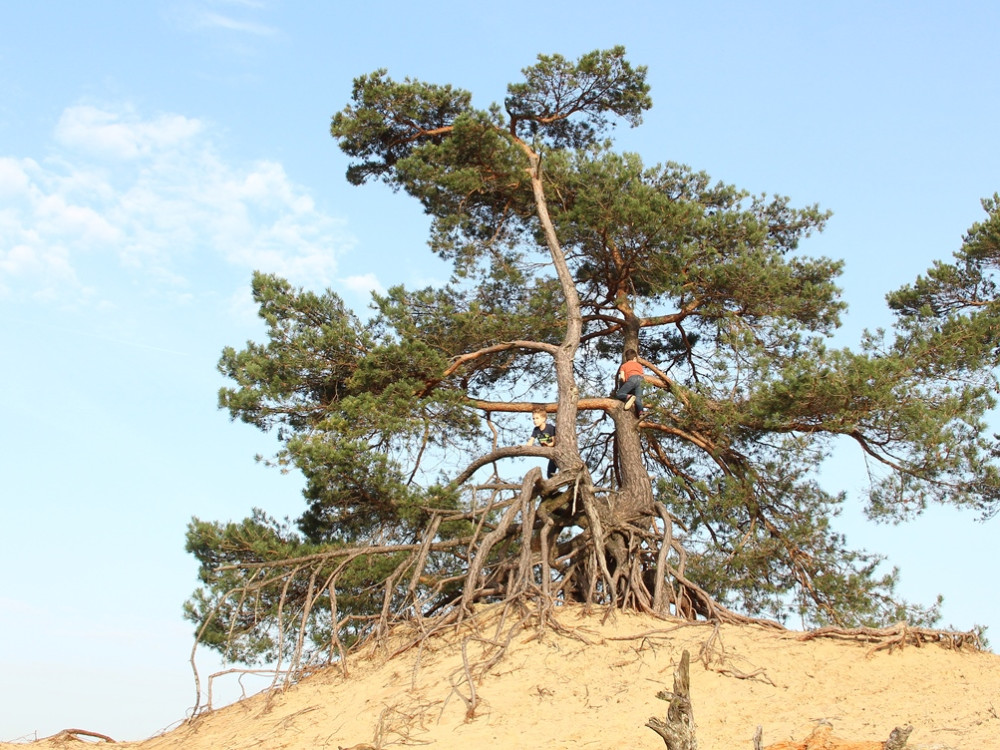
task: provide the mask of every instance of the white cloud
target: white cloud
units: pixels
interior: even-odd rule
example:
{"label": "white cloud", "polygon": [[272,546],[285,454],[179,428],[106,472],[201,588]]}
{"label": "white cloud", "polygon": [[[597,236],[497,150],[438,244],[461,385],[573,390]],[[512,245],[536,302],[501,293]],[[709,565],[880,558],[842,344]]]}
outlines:
{"label": "white cloud", "polygon": [[25,165],[31,166],[35,163],[26,159],[24,164],[18,160],[12,158],[0,157],[0,198],[12,198],[28,191],[30,181],[25,170]]}
{"label": "white cloud", "polygon": [[362,294],[374,291],[380,293],[384,293],[385,289],[379,281],[374,273],[366,273],[368,274],[350,276],[338,279],[338,282],[344,287],[352,292]]}
{"label": "white cloud", "polygon": [[44,274],[56,280],[68,283],[75,283],[76,277],[71,266],[68,253],[64,247],[53,245],[45,247],[38,247],[22,243],[14,246],[0,256],[0,273],[5,273],[11,276],[37,274]]}
{"label": "white cloud", "polygon": [[120,237],[120,231],[94,209],[87,206],[75,205],[67,202],[66,196],[58,194],[42,195],[35,204],[35,215],[39,223],[43,224],[50,235],[59,235],[76,238],[79,242],[89,244],[93,243],[114,244]]}
{"label": "white cloud", "polygon": [[162,115],[150,120],[143,120],[133,112],[117,113],[91,106],[80,105],[67,108],[56,127],[55,134],[57,142],[85,153],[91,152],[96,154],[125,159],[133,159],[178,146],[189,141],[200,132],[203,126],[199,121],[173,114]]}
{"label": "white cloud", "polygon": [[323,288],[336,276],[338,254],[352,244],[343,221],[321,212],[306,189],[292,181],[281,164],[267,159],[248,164],[226,161],[211,127],[199,120],[174,114],[144,117],[128,107],[69,106],[55,127],[53,153],[43,161],[0,155],[0,296],[56,298],[105,304],[124,271],[129,283],[180,299],[200,286],[210,288],[217,274],[238,269],[244,281],[253,269],[280,274],[299,284]]}

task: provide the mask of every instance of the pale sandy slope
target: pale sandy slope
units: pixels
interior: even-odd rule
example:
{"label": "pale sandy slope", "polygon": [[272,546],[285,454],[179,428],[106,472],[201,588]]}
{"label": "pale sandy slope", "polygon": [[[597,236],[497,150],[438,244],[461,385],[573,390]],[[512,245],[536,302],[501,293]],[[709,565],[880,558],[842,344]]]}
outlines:
{"label": "pale sandy slope", "polygon": [[[369,651],[350,660],[348,677],[338,668],[325,669],[270,699],[261,695],[205,715],[164,735],[115,747],[143,750],[207,750],[426,747],[436,750],[477,750],[481,748],[663,749],[663,741],[644,725],[650,716],[665,716],[666,705],[655,693],[671,687],[673,671],[684,649],[692,654],[692,695],[700,750],[751,749],[756,726],[763,725],[764,744],[805,737],[822,719],[833,724],[836,735],[850,739],[885,739],[896,725],[914,725],[908,747],[918,750],[1000,750],[1000,655],[957,651],[934,644],[874,652],[872,643],[849,640],[801,640],[800,634],[753,627],[724,626],[713,641],[708,667],[698,656],[714,630],[708,625],[684,626],[644,616],[619,614],[607,622],[576,610],[563,610],[558,619],[572,635],[524,630],[512,638],[502,659],[480,676],[477,671],[494,653],[495,625],[483,624],[478,641],[453,632],[386,660],[383,652]],[[31,747],[81,747],[79,741],[42,742]],[[471,690],[466,671],[477,673]],[[26,746],[0,744],[4,750]]]}

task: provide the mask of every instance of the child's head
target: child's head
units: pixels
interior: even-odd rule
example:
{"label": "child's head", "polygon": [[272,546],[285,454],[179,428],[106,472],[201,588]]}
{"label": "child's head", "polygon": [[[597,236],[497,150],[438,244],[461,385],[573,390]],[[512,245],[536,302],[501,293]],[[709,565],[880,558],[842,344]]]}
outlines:
{"label": "child's head", "polygon": [[630,348],[625,351],[625,360],[628,361],[635,360],[638,358],[638,354],[636,350],[632,348]]}
{"label": "child's head", "polygon": [[532,413],[532,418],[536,427],[540,428],[544,427],[547,421],[547,414],[545,410],[540,408],[535,408]]}

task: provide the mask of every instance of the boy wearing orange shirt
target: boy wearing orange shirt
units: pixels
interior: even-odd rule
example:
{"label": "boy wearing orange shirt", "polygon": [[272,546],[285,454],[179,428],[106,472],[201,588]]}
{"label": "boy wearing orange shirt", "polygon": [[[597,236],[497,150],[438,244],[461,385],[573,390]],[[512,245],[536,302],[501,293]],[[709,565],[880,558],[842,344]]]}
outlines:
{"label": "boy wearing orange shirt", "polygon": [[625,402],[625,408],[630,409],[634,405],[636,409],[636,415],[641,416],[643,410],[642,401],[642,388],[644,381],[644,369],[638,361],[638,355],[636,350],[631,348],[625,351],[625,361],[618,370],[616,381],[621,384],[615,393],[614,397]]}

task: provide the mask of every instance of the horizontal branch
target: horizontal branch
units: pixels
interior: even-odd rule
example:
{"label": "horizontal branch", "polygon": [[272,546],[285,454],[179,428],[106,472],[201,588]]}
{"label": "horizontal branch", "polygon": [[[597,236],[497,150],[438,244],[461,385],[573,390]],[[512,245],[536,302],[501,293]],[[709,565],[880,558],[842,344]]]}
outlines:
{"label": "horizontal branch", "polygon": [[442,375],[442,379],[454,374],[463,363],[475,360],[487,355],[517,349],[546,352],[554,355],[559,350],[556,345],[530,340],[515,340],[500,343],[460,355],[453,358],[449,366]]}
{"label": "horizontal branch", "polygon": [[[511,402],[470,399],[468,403],[475,408],[489,412],[512,413],[524,413],[531,412],[537,409],[543,409],[548,413],[556,413],[558,406],[558,402]],[[621,401],[608,397],[590,397],[577,400],[577,411],[608,411],[620,405]]]}
{"label": "horizontal branch", "polygon": [[[412,551],[421,549],[423,545],[418,543],[340,548],[298,557],[284,558],[272,561],[237,563],[219,566],[216,570],[221,571],[262,569],[266,568],[296,565],[301,566],[306,563],[315,562],[322,562],[340,557],[359,556],[373,554],[390,554],[405,551]],[[471,536],[435,543],[431,546],[431,550],[438,551],[465,545],[470,541]]]}

